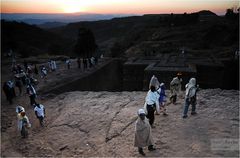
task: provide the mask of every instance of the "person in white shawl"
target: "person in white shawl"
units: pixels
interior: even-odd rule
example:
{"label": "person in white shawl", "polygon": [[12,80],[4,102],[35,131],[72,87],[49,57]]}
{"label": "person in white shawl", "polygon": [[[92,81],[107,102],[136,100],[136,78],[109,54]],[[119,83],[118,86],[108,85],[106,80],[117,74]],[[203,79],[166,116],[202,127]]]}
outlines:
{"label": "person in white shawl", "polygon": [[148,146],[148,150],[151,151],[156,150],[153,145],[153,141],[152,136],[150,124],[149,125],[148,119],[145,118],[146,115],[144,109],[139,109],[138,112],[138,118],[135,125],[135,133],[134,146],[137,147],[138,147],[138,151],[141,155],[145,156],[145,153],[143,151],[143,147],[144,147]]}
{"label": "person in white shawl", "polygon": [[[21,134],[23,138],[27,137],[27,134],[25,134],[26,130],[24,133],[23,128],[23,126],[26,126],[26,128],[30,128],[31,126],[31,125],[27,116],[26,115],[25,111],[22,111],[17,114],[18,122],[18,130],[21,131]],[[25,108],[21,109],[24,110],[24,109]]]}
{"label": "person in white shawl", "polygon": [[194,78],[192,78],[190,79],[188,84],[186,84],[185,89],[186,87],[185,102],[183,114],[183,118],[187,118],[188,117],[187,112],[188,114],[188,110],[190,103],[192,106],[192,110],[191,114],[193,115],[197,114],[196,111],[196,94],[199,86],[197,85],[196,87],[196,79]]}
{"label": "person in white shawl", "polygon": [[25,112],[25,111],[24,107],[23,107],[19,105],[16,107],[17,118],[18,116],[18,121],[17,126],[18,124],[18,130],[21,131],[22,127],[22,122],[20,118],[21,114],[21,112]]}
{"label": "person in white shawl", "polygon": [[149,90],[151,86],[154,86],[156,90],[158,89],[160,84],[156,76],[154,75],[153,75],[150,81],[149,86]]}
{"label": "person in white shawl", "polygon": [[51,70],[54,71],[57,69],[56,62],[53,60],[50,61],[51,65]]}
{"label": "person in white shawl", "polygon": [[16,107],[16,112],[17,114],[21,112],[25,112],[25,111],[24,107],[23,107],[19,105]]}

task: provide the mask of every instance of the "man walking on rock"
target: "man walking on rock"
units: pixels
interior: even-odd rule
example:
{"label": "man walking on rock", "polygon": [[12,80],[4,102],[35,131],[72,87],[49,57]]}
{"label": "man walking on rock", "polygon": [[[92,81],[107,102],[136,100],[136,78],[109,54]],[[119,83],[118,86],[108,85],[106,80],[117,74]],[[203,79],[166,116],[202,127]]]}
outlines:
{"label": "man walking on rock", "polygon": [[145,100],[144,108],[147,113],[146,117],[149,119],[149,122],[152,128],[154,128],[154,125],[153,127],[155,117],[154,114],[155,110],[156,110],[158,115],[159,113],[159,95],[156,90],[155,87],[156,86],[151,86],[149,91],[148,92],[146,97]]}
{"label": "man walking on rock", "polygon": [[43,127],[45,125],[43,123],[45,115],[45,107],[41,104],[36,103],[35,106],[34,111],[36,116],[39,120],[41,126]]}

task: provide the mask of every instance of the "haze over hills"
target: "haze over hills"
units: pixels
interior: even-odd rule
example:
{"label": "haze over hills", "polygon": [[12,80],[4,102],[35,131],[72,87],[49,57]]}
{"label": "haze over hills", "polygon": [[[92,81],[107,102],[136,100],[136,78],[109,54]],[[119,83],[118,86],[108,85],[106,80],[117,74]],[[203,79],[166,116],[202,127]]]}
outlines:
{"label": "haze over hills", "polygon": [[51,22],[55,22],[66,23],[84,21],[91,21],[104,20],[111,19],[115,17],[122,17],[131,16],[134,14],[103,14],[85,13],[81,13],[55,14],[41,14],[15,13],[1,13],[1,19],[3,19],[11,21],[15,21],[24,22],[28,24],[33,24],[38,25]]}

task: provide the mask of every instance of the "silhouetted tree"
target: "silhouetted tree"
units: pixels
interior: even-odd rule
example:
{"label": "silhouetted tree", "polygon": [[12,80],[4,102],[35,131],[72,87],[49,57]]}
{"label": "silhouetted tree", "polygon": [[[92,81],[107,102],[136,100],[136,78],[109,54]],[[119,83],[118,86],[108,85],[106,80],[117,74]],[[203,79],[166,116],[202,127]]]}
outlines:
{"label": "silhouetted tree", "polygon": [[233,14],[234,16],[234,12],[232,7],[231,9],[227,9],[226,12],[225,16],[228,17],[232,16]]}
{"label": "silhouetted tree", "polygon": [[239,15],[239,8],[234,10],[234,8],[230,8],[226,10],[225,18],[226,17],[228,19],[233,20],[238,19]]}
{"label": "silhouetted tree", "polygon": [[85,58],[93,56],[93,54],[97,48],[97,46],[95,42],[95,38],[94,35],[90,29],[86,28],[79,28],[79,30],[77,42],[75,46],[74,52],[80,56],[81,57]]}

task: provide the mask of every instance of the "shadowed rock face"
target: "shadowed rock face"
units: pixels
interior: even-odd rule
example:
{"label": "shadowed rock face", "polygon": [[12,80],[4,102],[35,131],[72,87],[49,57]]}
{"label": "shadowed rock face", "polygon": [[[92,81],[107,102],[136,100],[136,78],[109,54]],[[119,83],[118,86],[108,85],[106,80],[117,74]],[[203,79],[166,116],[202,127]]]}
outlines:
{"label": "shadowed rock face", "polygon": [[[33,112],[28,112],[33,126],[30,132],[29,138],[24,140],[14,135],[12,137],[11,148],[20,155],[25,156],[105,156],[131,157],[138,156],[137,149],[133,147],[134,133],[134,127],[137,116],[137,110],[143,106],[146,92],[76,92],[63,93],[50,100],[47,100],[44,104],[47,110],[46,127],[41,129],[38,122],[35,118]],[[210,89],[208,90],[201,90],[198,95],[197,116],[191,116],[189,111],[189,116],[186,120],[181,118],[183,107],[183,100],[182,96],[178,101],[176,106],[171,104],[167,107],[168,116],[158,115],[155,116],[155,122],[156,128],[152,129],[153,136],[157,150],[153,152],[146,151],[147,156],[169,156],[173,157],[180,156],[238,156],[240,152],[227,150],[225,151],[217,151],[211,150],[211,140],[224,138],[237,139],[239,130],[239,91],[229,91],[217,89]],[[14,131],[16,126],[12,126],[10,131]],[[3,152],[3,156],[7,156],[7,152]],[[166,95],[170,96],[168,90]]]}

